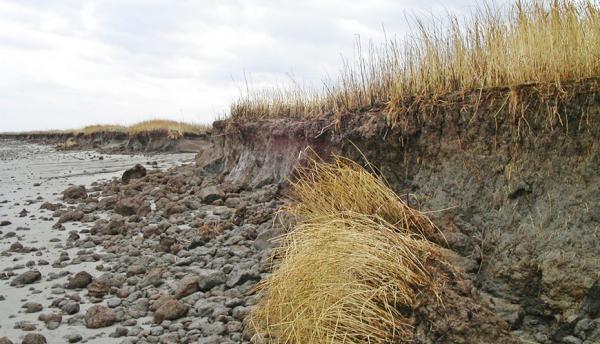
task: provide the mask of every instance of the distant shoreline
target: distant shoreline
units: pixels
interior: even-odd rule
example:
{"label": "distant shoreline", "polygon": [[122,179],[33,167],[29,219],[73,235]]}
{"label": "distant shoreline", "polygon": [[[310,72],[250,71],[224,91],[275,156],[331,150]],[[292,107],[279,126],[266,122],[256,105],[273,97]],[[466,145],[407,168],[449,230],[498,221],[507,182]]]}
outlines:
{"label": "distant shoreline", "polygon": [[60,150],[94,150],[106,153],[127,153],[142,152],[146,153],[159,152],[181,153],[185,152],[196,153],[206,144],[210,133],[209,129],[202,132],[184,132],[166,129],[152,129],[154,130],[132,132],[126,131],[98,131],[86,132],[80,131],[54,132],[50,131],[46,132],[0,133],[0,140],[15,140],[54,146]]}

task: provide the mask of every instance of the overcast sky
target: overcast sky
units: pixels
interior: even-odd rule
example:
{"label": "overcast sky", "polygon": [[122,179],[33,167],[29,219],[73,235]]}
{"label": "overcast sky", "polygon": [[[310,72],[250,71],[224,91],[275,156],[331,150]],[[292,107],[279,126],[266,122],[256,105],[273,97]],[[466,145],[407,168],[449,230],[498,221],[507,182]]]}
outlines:
{"label": "overcast sky", "polygon": [[254,88],[288,81],[291,75],[297,81],[315,84],[328,75],[335,76],[343,55],[351,58],[357,34],[364,40],[382,41],[384,24],[387,35],[405,35],[408,31],[405,16],[446,12],[468,12],[477,1],[459,0],[438,1],[426,0],[309,0],[277,1],[255,0],[168,0],[18,0],[10,1],[0,0],[0,131],[13,131],[58,128],[75,128],[94,123],[130,124],[143,119],[162,118],[209,123],[217,116],[227,114],[229,103],[239,95],[245,72]]}

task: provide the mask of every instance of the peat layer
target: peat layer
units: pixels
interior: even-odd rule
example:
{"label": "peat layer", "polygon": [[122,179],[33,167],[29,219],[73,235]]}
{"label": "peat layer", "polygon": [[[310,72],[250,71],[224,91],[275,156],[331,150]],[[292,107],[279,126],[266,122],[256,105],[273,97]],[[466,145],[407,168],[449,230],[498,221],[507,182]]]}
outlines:
{"label": "peat layer", "polygon": [[[449,341],[460,342],[461,334],[465,342],[474,335],[471,329],[463,329],[473,316],[451,308],[467,299],[482,310],[490,310],[499,321],[498,332],[506,324],[514,336],[535,343],[567,342],[571,343],[590,342],[600,339],[600,275],[600,121],[600,95],[594,80],[586,85],[569,85],[569,98],[544,97],[534,84],[515,89],[496,89],[437,100],[426,106],[405,107],[403,120],[391,127],[386,119],[387,114],[375,108],[362,113],[308,120],[275,119],[248,123],[216,122],[213,126],[212,147],[199,153],[197,159],[198,173],[219,174],[222,182],[251,189],[275,183],[285,185],[295,166],[314,153],[326,159],[333,153],[372,163],[387,180],[396,192],[407,197],[409,204],[428,213],[445,235],[447,247],[460,255],[455,262],[466,274],[466,280],[473,285],[472,295],[448,296],[449,304]],[[494,321],[487,319],[478,336],[484,342],[496,342],[488,326]]]}

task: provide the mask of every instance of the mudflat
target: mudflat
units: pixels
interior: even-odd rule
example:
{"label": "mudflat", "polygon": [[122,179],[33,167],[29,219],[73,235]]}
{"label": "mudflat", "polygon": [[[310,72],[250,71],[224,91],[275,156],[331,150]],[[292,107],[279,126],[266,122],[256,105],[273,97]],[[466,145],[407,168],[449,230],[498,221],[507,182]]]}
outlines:
{"label": "mudflat", "polygon": [[[60,226],[54,226],[60,218],[53,210],[75,208],[63,202],[62,191],[73,185],[84,185],[88,190],[93,188],[93,184],[121,176],[124,170],[139,163],[151,170],[162,170],[175,165],[184,165],[192,162],[195,154],[161,154],[149,156],[137,155],[105,155],[90,151],[56,151],[53,147],[8,140],[0,140],[0,251],[0,337],[6,336],[16,343],[29,333],[40,333],[51,343],[75,341],[80,337],[90,343],[104,343],[119,342],[119,339],[108,336],[115,331],[116,325],[98,329],[86,328],[84,316],[87,310],[102,299],[88,300],[86,289],[66,289],[69,278],[82,271],[99,276],[98,265],[104,264],[108,270],[117,257],[91,242],[79,245],[73,240],[75,233],[90,231],[94,219],[109,216],[100,212],[91,211],[85,214],[87,222],[64,221]],[[53,314],[46,317],[40,314]]]}

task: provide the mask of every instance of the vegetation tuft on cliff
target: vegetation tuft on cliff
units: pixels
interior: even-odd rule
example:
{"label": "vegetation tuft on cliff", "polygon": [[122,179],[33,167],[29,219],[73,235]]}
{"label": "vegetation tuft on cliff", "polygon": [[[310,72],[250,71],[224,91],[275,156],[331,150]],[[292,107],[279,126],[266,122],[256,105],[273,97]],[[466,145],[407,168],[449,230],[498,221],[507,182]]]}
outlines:
{"label": "vegetation tuft on cliff", "polygon": [[252,314],[252,320],[258,335],[265,339],[281,343],[409,343],[413,335],[412,311],[424,302],[442,303],[437,291],[444,279],[444,273],[435,273],[444,262],[439,247],[425,237],[438,231],[422,213],[409,207],[379,179],[353,162],[339,158],[333,163],[315,162],[303,170],[292,191],[294,202],[286,209],[299,220],[295,227],[280,239],[282,246],[275,253],[277,264],[273,274],[259,285],[262,296],[259,306]]}

